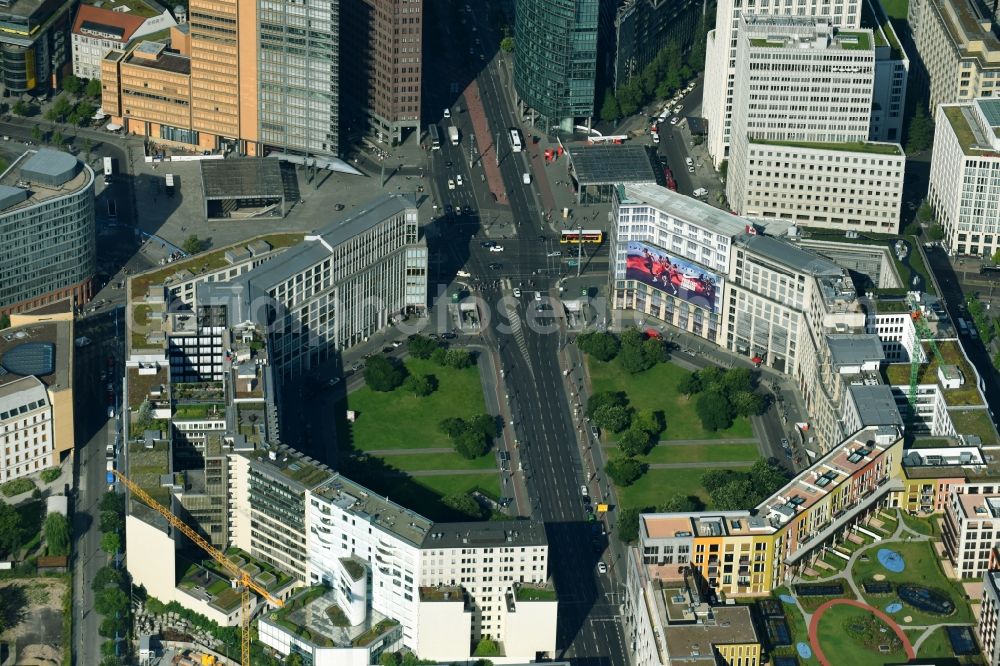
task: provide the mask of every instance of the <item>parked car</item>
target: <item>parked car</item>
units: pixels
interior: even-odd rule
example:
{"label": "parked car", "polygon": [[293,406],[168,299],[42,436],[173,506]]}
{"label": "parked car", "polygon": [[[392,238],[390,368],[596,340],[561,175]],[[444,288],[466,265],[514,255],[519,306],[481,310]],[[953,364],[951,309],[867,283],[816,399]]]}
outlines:
{"label": "parked car", "polygon": [[513,295],[516,299],[521,297],[521,292],[520,288],[516,287],[514,288],[513,289]]}
{"label": "parked car", "polygon": [[448,181],[448,189],[450,190],[454,190],[456,189],[456,185],[454,180],[449,178]]}
{"label": "parked car", "polygon": [[602,561],[601,560],[598,564],[597,569],[600,574],[606,574],[608,569],[606,563]]}
{"label": "parked car", "polygon": [[498,253],[504,251],[504,247],[500,245],[492,245],[489,249],[490,252]]}

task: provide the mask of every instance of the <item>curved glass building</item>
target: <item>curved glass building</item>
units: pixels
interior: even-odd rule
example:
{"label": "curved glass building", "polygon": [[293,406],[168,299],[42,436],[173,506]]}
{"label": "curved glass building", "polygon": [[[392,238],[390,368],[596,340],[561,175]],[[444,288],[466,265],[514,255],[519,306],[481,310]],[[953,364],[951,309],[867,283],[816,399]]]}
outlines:
{"label": "curved glass building", "polygon": [[565,131],[571,131],[574,119],[591,117],[594,112],[595,80],[597,68],[599,10],[600,0],[517,0],[516,7],[514,65],[514,86],[520,101],[541,116],[546,132],[555,124]]}

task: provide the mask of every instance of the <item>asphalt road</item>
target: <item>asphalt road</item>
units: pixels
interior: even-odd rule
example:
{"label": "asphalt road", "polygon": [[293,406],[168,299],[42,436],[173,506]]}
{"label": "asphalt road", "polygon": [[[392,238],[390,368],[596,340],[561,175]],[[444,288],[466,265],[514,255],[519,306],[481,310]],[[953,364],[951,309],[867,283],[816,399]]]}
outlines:
{"label": "asphalt road", "polygon": [[[74,376],[76,442],[84,444],[78,446],[75,459],[76,488],[73,531],[76,545],[74,552],[74,600],[73,648],[74,662],[79,665],[98,664],[101,659],[98,632],[100,617],[93,609],[94,597],[91,586],[97,571],[109,561],[101,549],[100,514],[99,502],[108,487],[106,481],[106,444],[113,443],[117,425],[116,419],[108,419],[107,410],[112,399],[117,406],[121,404],[122,351],[118,342],[123,336],[116,337],[115,311],[107,311],[79,319],[76,325],[75,335],[91,338],[92,344],[76,350]],[[106,384],[110,381],[113,387],[113,398],[109,398]],[[108,357],[113,358],[113,368],[108,368]],[[119,318],[117,325],[123,331],[124,322]],[[107,373],[107,379],[101,380],[101,372]]]}
{"label": "asphalt road", "polygon": [[[618,666],[628,665],[618,608],[622,589],[614,567],[609,575],[597,574],[597,561],[606,556],[607,540],[587,519],[581,488],[590,484],[578,442],[566,380],[563,376],[558,352],[566,342],[565,332],[552,315],[552,309],[537,311],[536,290],[545,298],[554,293],[560,273],[567,270],[563,257],[549,256],[561,248],[542,218],[543,212],[531,185],[522,183],[523,174],[532,169],[528,152],[512,153],[506,131],[518,123],[502,85],[497,62],[458,52],[460,47],[445,39],[437,40],[427,61],[434,68],[429,78],[450,89],[450,82],[463,82],[475,73],[490,129],[499,138],[500,169],[508,195],[509,209],[496,213],[482,178],[477,152],[473,152],[473,167],[469,168],[469,143],[473,131],[464,100],[450,99],[446,91],[427,93],[430,99],[442,99],[451,105],[451,119],[441,121],[442,148],[431,155],[431,179],[444,213],[451,204],[452,215],[443,214],[433,225],[430,244],[444,258],[437,277],[447,283],[459,269],[471,274],[460,279],[486,304],[489,327],[483,339],[500,353],[513,423],[507,422],[522,462],[532,517],[545,521],[550,548],[550,568],[560,601],[556,658]],[[485,17],[472,13],[466,17],[486,45],[496,43]],[[450,146],[446,126],[453,123],[461,130],[461,146]],[[461,174],[464,184],[449,190],[447,181]],[[473,214],[454,215],[454,206],[471,207]],[[503,246],[503,251],[491,251],[483,245],[488,240]],[[494,226],[492,219],[512,218],[512,225]],[[513,297],[513,288],[521,287],[520,298]],[[497,159],[492,152],[485,159]]]}

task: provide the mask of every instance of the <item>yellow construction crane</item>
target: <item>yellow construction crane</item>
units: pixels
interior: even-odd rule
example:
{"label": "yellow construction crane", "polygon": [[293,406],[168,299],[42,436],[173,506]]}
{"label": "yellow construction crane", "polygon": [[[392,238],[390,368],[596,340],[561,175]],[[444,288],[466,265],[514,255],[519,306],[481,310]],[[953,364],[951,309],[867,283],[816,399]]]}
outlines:
{"label": "yellow construction crane", "polygon": [[283,601],[273,596],[265,589],[252,579],[251,575],[227,557],[224,553],[213,546],[190,527],[183,522],[168,509],[157,502],[145,491],[116,469],[114,474],[136,497],[163,516],[172,526],[179,530],[227,570],[233,578],[241,585],[242,601],[241,630],[242,628],[241,662],[242,666],[250,666],[250,622],[251,618],[250,597],[251,590],[257,593],[268,602],[279,607],[284,605]]}

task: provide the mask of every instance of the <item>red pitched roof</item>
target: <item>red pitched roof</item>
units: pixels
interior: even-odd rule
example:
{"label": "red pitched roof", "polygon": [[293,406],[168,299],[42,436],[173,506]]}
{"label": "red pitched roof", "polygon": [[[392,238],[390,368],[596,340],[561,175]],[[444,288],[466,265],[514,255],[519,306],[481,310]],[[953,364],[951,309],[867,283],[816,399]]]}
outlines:
{"label": "red pitched roof", "polygon": [[127,13],[114,11],[89,5],[80,5],[73,26],[72,33],[92,37],[98,36],[94,32],[105,33],[101,28],[106,29],[106,35],[101,33],[100,37],[116,40],[122,44],[127,44],[133,35],[145,22],[144,18]]}

